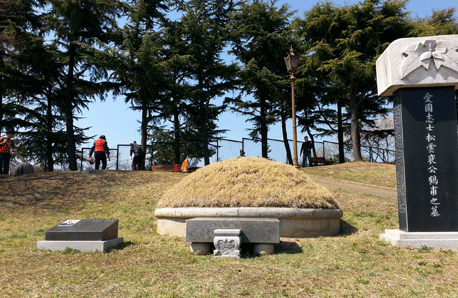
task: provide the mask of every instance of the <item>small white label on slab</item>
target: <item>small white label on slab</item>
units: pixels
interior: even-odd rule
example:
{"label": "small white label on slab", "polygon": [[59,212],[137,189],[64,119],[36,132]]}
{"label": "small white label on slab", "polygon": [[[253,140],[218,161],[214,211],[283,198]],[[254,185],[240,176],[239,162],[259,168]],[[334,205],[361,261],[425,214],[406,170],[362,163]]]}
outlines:
{"label": "small white label on slab", "polygon": [[81,220],[77,220],[71,219],[72,220],[67,220],[59,224],[58,226],[71,226],[79,222]]}

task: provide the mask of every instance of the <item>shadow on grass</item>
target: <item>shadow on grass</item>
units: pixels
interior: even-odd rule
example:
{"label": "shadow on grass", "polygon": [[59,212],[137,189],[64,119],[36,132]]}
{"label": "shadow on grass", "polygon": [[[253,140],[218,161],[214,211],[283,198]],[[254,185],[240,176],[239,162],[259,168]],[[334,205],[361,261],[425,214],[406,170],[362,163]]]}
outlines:
{"label": "shadow on grass", "polygon": [[[280,243],[278,244],[274,244],[274,254],[299,254],[304,252],[301,248],[297,243],[293,242],[280,241]],[[253,244],[247,243],[242,243],[240,248],[242,252],[240,257],[243,258],[247,259],[263,257],[262,255],[256,254],[253,253]]]}
{"label": "shadow on grass", "polygon": [[14,205],[23,206],[27,206],[26,204],[19,202],[17,202],[13,200],[0,199],[0,203],[10,203]]}
{"label": "shadow on grass", "polygon": [[301,247],[295,242],[291,242],[282,241],[281,240],[279,244],[275,244],[275,254],[298,254],[303,253],[303,251]]}
{"label": "shadow on grass", "polygon": [[135,243],[131,241],[128,241],[124,242],[115,247],[108,250],[107,252],[117,251],[122,250],[130,246],[136,245],[135,244]]}
{"label": "shadow on grass", "polygon": [[358,230],[357,228],[346,221],[344,220],[340,220],[340,228],[339,233],[335,236],[348,236],[357,232]]}

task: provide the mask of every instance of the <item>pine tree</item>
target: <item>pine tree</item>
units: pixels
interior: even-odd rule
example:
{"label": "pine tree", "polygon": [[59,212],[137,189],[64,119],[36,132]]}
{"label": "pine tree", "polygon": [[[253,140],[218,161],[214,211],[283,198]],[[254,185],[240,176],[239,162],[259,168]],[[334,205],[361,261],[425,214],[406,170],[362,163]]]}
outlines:
{"label": "pine tree", "polygon": [[189,129],[189,117],[193,110],[189,103],[188,99],[191,89],[187,80],[189,76],[189,65],[191,61],[191,57],[187,52],[187,44],[184,35],[183,23],[178,20],[167,20],[164,30],[163,39],[165,49],[162,52],[166,67],[166,73],[164,76],[162,96],[160,102],[160,108],[156,110],[155,118],[157,122],[163,123],[169,128],[160,128],[155,125],[151,127],[153,142],[157,142],[164,138],[163,134],[169,134],[167,141],[172,148],[174,158],[170,160],[175,164],[180,164],[185,157],[182,152],[189,152],[190,156],[195,157],[201,156],[202,150],[192,152],[188,151],[188,145],[190,140]]}
{"label": "pine tree", "polygon": [[[12,105],[10,104],[6,105],[4,99],[9,91],[8,89],[14,84],[6,70],[9,69],[8,63],[13,59],[21,54],[25,45],[33,36],[28,32],[36,30],[40,25],[39,18],[34,12],[34,8],[38,7],[38,1],[32,0],[0,0],[0,124],[0,130],[4,127],[11,128],[15,125],[14,120],[18,111],[9,109]],[[6,113],[7,119],[3,118]]]}
{"label": "pine tree", "polygon": [[61,61],[66,65],[61,83],[65,98],[63,109],[66,121],[67,151],[70,170],[77,170],[76,137],[74,126],[75,113],[83,108],[87,108],[87,103],[104,94],[107,90],[106,86],[99,81],[107,76],[107,72],[97,64],[96,54],[99,50],[96,46],[98,42],[104,44],[111,42],[114,37],[113,33],[116,28],[116,15],[120,4],[115,0],[47,0],[46,3],[50,6],[50,10],[44,17],[46,24],[45,29],[48,33],[53,34],[53,42],[59,48]]}
{"label": "pine tree", "polygon": [[111,56],[114,73],[112,77],[120,86],[119,90],[115,94],[122,94],[126,103],[130,104],[132,109],[140,111],[141,113],[140,131],[141,135],[141,146],[146,150],[148,135],[148,128],[155,119],[154,115],[156,111],[160,111],[160,101],[165,88],[166,66],[161,52],[163,49],[163,36],[160,31],[164,25],[165,19],[165,13],[170,9],[166,1],[156,1],[136,0],[130,2],[126,9],[128,18],[123,28],[118,32],[121,37],[112,48],[108,49]]}
{"label": "pine tree", "polygon": [[[295,25],[302,39],[308,54],[307,59],[309,65],[315,65],[317,70],[325,74],[325,81],[320,83],[325,87],[341,88],[342,95],[334,99],[334,103],[340,102],[350,115],[352,144],[355,161],[362,160],[360,141],[360,128],[363,121],[369,121],[371,117],[381,113],[385,113],[386,98],[378,97],[376,92],[375,71],[375,62],[378,57],[392,41],[408,35],[409,26],[406,18],[405,1],[394,1],[366,0],[361,3],[345,7],[336,6],[329,2],[320,2],[309,11],[305,13],[304,19],[297,20]],[[320,75],[316,78],[322,80],[324,76]]]}
{"label": "pine tree", "polygon": [[15,104],[16,120],[21,129],[17,143],[22,155],[27,156],[28,159],[45,165],[46,170],[52,171],[56,160],[58,164],[65,166],[67,162],[66,154],[61,154],[66,152],[65,132],[61,130],[62,124],[66,122],[58,107],[60,93],[57,83],[61,66],[58,62],[56,49],[52,46],[45,46],[42,38],[29,36],[29,40],[23,49],[21,54],[11,59],[7,70],[10,79],[15,82],[11,88],[9,96]]}
{"label": "pine tree", "polygon": [[289,111],[284,101],[289,97],[285,93],[289,85],[285,79],[287,74],[284,59],[292,41],[289,19],[292,14],[286,4],[277,9],[274,1],[266,2],[255,0],[248,3],[243,3],[238,12],[234,14],[231,24],[233,49],[229,52],[235,55],[242,64],[242,68],[238,74],[242,80],[244,94],[251,95],[253,99],[240,96],[234,101],[236,111],[248,116],[250,121],[254,123],[254,127],[249,135],[255,138],[261,137],[262,157],[268,158],[268,126],[278,121],[278,115],[282,120],[285,142],[287,146],[287,139],[285,125],[286,115]]}
{"label": "pine tree", "polygon": [[234,8],[234,1],[198,0],[190,0],[183,7],[184,14],[181,20],[186,51],[190,58],[187,67],[187,81],[190,92],[188,98],[189,104],[192,108],[189,118],[192,128],[197,127],[201,142],[202,154],[206,166],[210,163],[209,141],[222,131],[217,131],[215,121],[224,108],[224,105],[218,106],[211,103],[215,98],[224,96],[226,91],[233,89],[233,78],[236,68],[234,64],[226,66],[221,56],[228,40],[228,30],[227,26],[230,20],[230,16]]}
{"label": "pine tree", "polygon": [[457,20],[455,16],[456,8],[442,9],[444,10],[433,11],[431,15],[423,18],[417,18],[411,20],[413,27],[409,35],[415,37],[420,36],[428,36],[445,35],[458,34],[458,24]]}
{"label": "pine tree", "polygon": [[[50,171],[54,170],[55,165],[59,165],[63,168],[68,168],[67,142],[65,126],[65,117],[62,111],[62,104],[65,100],[61,87],[61,73],[65,66],[60,62],[58,49],[52,45],[46,45],[40,37],[28,43],[20,57],[16,58],[14,96],[20,100],[22,115],[20,138],[17,143],[21,148],[21,153],[31,160],[43,165],[45,170]],[[84,134],[85,129],[74,126],[76,144],[80,145],[89,139]]]}

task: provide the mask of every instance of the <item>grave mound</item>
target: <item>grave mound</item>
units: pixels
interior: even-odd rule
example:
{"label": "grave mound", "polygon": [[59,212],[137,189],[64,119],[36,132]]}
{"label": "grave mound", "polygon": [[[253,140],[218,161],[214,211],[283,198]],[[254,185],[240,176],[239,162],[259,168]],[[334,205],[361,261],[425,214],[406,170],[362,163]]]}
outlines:
{"label": "grave mound", "polygon": [[166,192],[158,203],[157,208],[178,208],[201,207],[207,208],[228,207],[278,207],[324,209],[338,209],[339,207],[329,191],[323,187],[311,181],[306,174],[290,165],[261,158],[242,157],[212,164],[200,169],[184,178],[171,189]]}

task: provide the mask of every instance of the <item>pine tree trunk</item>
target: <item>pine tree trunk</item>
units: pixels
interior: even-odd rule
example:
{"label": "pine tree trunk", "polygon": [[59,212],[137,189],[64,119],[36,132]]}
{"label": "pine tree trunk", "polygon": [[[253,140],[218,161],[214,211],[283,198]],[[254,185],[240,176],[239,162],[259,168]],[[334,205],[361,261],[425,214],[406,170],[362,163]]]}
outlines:
{"label": "pine tree trunk", "polygon": [[358,110],[359,106],[357,103],[357,101],[354,87],[352,87],[350,92],[351,114],[351,133],[353,150],[354,160],[357,161],[363,161],[362,154],[361,156],[360,134],[359,123]]}
{"label": "pine tree trunk", "polygon": [[337,106],[338,118],[338,136],[339,156],[339,163],[345,163],[344,148],[344,136],[342,118],[342,107],[340,104],[340,102],[339,101]]}
{"label": "pine tree trunk", "polygon": [[148,109],[146,104],[146,100],[143,100],[142,109],[141,131],[141,146],[144,152],[146,152],[147,140],[147,129],[149,121],[148,116]]}
{"label": "pine tree trunk", "polygon": [[64,104],[64,108],[66,121],[67,147],[68,161],[70,171],[76,171],[77,169],[76,146],[75,142],[73,116],[73,104],[74,100],[73,95],[73,84],[74,74],[75,60],[76,50],[75,46],[71,43],[69,50],[69,61],[66,86],[66,99]]}
{"label": "pine tree trunk", "polygon": [[208,146],[207,120],[208,116],[206,110],[207,107],[205,103],[207,102],[205,95],[203,92],[203,82],[202,78],[199,78],[199,90],[202,90],[202,93],[198,96],[200,96],[199,100],[200,120],[201,128],[202,148],[203,150],[204,164],[209,166],[210,162]]}
{"label": "pine tree trunk", "polygon": [[3,127],[3,125],[1,125],[3,122],[3,97],[2,93],[3,95],[3,90],[1,86],[0,87],[0,132],[2,131]]}
{"label": "pine tree trunk", "polygon": [[264,158],[268,158],[268,139],[267,141],[268,133],[267,125],[266,116],[267,118],[266,111],[266,106],[265,99],[261,98],[260,101],[260,109],[261,113],[260,122],[261,128],[260,126],[261,132],[261,137],[262,153],[262,157]]}
{"label": "pine tree trunk", "polygon": [[202,140],[202,147],[203,151],[204,163],[205,165],[209,165],[210,163],[208,147],[208,136],[206,122],[207,121],[206,116],[204,99],[200,99],[200,114],[201,130],[202,136],[201,134]]}
{"label": "pine tree trunk", "polygon": [[[46,136],[46,154],[47,160],[46,171],[52,172],[54,170],[53,151],[53,145],[52,147],[53,142],[52,138],[53,132],[53,120],[52,107],[52,103],[50,99],[49,100],[50,97],[48,97],[47,107],[47,111]],[[48,96],[51,96],[51,94],[48,94]]]}
{"label": "pine tree trunk", "polygon": [[284,109],[282,104],[281,117],[282,130],[283,140],[287,157],[288,164],[293,164],[293,161],[291,151],[289,144],[287,133],[286,122],[286,116],[284,113]]}
{"label": "pine tree trunk", "polygon": [[[3,125],[1,125],[3,122],[3,93],[4,91],[3,86],[0,82],[0,133],[3,128]],[[4,64],[3,57],[1,57],[0,60],[0,69],[4,69]],[[4,80],[1,76],[0,78],[2,81]]]}
{"label": "pine tree trunk", "polygon": [[[181,162],[180,159],[180,125],[178,107],[176,106],[174,106],[174,113],[173,117],[174,127],[174,141],[175,143],[174,148],[175,160],[175,164],[179,164]],[[175,104],[178,105],[178,103]]]}

